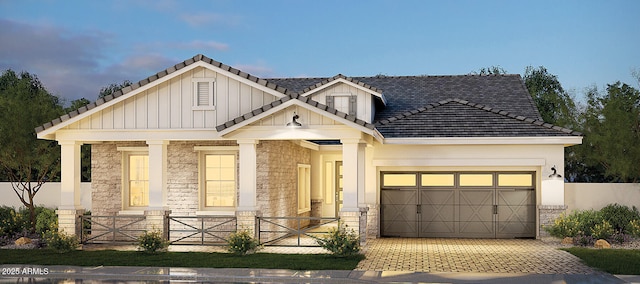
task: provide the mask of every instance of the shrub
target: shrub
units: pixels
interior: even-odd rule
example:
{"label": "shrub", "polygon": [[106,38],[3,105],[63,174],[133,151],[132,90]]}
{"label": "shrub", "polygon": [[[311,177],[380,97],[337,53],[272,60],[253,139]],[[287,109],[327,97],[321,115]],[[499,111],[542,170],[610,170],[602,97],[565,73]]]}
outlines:
{"label": "shrub", "polygon": [[231,233],[227,241],[227,250],[231,253],[238,255],[245,255],[254,252],[258,250],[260,246],[259,241],[253,235],[251,231],[244,229],[239,231]]}
{"label": "shrub", "polygon": [[634,205],[632,208],[622,205],[617,204],[610,204],[602,208],[600,211],[602,218],[610,223],[615,231],[625,233],[630,231],[630,222],[633,220],[640,220],[640,213]]}
{"label": "shrub", "polygon": [[618,232],[616,232],[607,239],[608,242],[612,244],[621,244],[630,241],[630,235]]}
{"label": "shrub", "polygon": [[352,230],[348,230],[346,224],[344,227],[340,222],[338,226],[329,230],[328,235],[323,238],[317,239],[317,242],[320,246],[329,251],[334,255],[343,257],[346,256],[350,256],[358,254],[360,251],[360,243],[359,236]]}
{"label": "shrub", "polygon": [[147,253],[151,253],[162,252],[166,251],[169,245],[169,241],[164,238],[162,232],[155,230],[151,232],[145,231],[142,235],[138,237],[138,250],[143,251]]}
{"label": "shrub", "polygon": [[545,230],[552,236],[560,238],[569,237],[575,237],[579,235],[592,235],[592,228],[597,224],[602,222],[598,212],[593,210],[587,210],[585,211],[574,211],[568,215],[564,213],[562,214],[555,220],[553,225],[544,227]]}
{"label": "shrub", "polygon": [[37,211],[38,213],[36,217],[36,233],[42,235],[49,231],[57,231],[58,223],[57,216],[55,210],[48,208],[44,207],[40,207]]}
{"label": "shrub", "polygon": [[588,235],[581,234],[575,237],[574,238],[574,244],[582,246],[593,246],[595,243],[595,241],[593,237],[589,235]]}
{"label": "shrub", "polygon": [[60,253],[68,252],[76,249],[79,245],[79,241],[77,237],[73,235],[68,235],[63,232],[51,231],[47,231],[44,236],[45,241],[48,247]]}
{"label": "shrub", "polygon": [[640,238],[640,219],[636,219],[638,220],[633,220],[629,222],[629,232],[632,236]]}
{"label": "shrub", "polygon": [[616,232],[613,227],[608,221],[604,220],[602,220],[602,222],[593,226],[592,231],[592,235],[594,239],[608,239]]}
{"label": "shrub", "polygon": [[16,212],[14,208],[6,206],[2,206],[0,209],[0,237],[11,237],[17,233],[19,227],[16,220]]}

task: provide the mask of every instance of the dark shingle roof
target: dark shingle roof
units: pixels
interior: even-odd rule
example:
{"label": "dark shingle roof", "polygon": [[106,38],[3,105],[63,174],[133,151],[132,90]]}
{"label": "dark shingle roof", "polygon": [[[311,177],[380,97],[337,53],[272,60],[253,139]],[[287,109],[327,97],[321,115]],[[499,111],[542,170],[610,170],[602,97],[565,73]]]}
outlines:
{"label": "dark shingle roof", "polygon": [[375,127],[385,138],[412,138],[423,137],[427,138],[440,137],[515,137],[556,136],[579,136],[580,133],[565,128],[557,127],[539,120],[522,116],[502,110],[458,99],[449,99],[439,102],[430,104],[378,122]]}
{"label": "dark shingle roof", "polygon": [[[370,129],[376,128],[386,137],[446,137],[571,136],[580,134],[570,130],[543,123],[537,109],[522,80],[519,75],[471,75],[449,76],[395,76],[349,77],[340,74],[329,78],[291,78],[261,79],[199,54],[97,101],[36,128],[36,133],[63,122],[186,67],[200,61],[207,63],[285,95],[284,97],[216,127],[218,131],[228,128],[289,100],[298,100],[311,106],[336,115]],[[373,125],[364,121],[337,111],[301,95],[338,79],[343,79],[378,93],[383,93],[386,100],[386,106],[379,105]],[[483,103],[482,108],[470,102]],[[426,107],[417,109],[420,105]]]}
{"label": "dark shingle roof", "polygon": [[[482,103],[486,105],[535,119],[541,119],[536,107],[523,82],[519,75],[454,75],[452,76],[392,76],[352,77],[359,82],[364,83],[383,91],[387,103],[386,108],[377,111],[375,119],[377,121],[389,118],[431,103],[435,103],[446,99],[455,98]],[[302,92],[306,86],[317,84],[328,78],[289,78],[285,79],[266,79],[282,87],[297,93]]]}

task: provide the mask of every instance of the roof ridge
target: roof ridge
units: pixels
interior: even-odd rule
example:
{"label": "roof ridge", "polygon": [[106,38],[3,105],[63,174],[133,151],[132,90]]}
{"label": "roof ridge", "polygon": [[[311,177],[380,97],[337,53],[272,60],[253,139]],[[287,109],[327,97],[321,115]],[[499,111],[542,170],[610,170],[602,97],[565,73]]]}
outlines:
{"label": "roof ridge", "polygon": [[379,121],[377,124],[386,125],[395,121],[407,118],[407,117],[433,109],[449,103],[456,103],[499,115],[527,123],[536,125],[574,135],[582,135],[582,133],[577,131],[547,123],[541,120],[514,114],[510,112],[479,104],[474,103],[463,99],[454,98],[452,99],[448,99],[442,100],[436,103],[431,103],[423,107],[400,114],[384,120]]}

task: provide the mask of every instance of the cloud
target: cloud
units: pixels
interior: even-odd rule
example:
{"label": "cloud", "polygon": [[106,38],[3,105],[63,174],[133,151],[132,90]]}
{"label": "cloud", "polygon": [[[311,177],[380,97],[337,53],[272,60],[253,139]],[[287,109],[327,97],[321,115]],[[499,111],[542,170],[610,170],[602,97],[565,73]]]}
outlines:
{"label": "cloud", "polygon": [[35,25],[4,19],[0,19],[0,63],[0,70],[12,69],[18,72],[25,71],[37,76],[48,91],[68,101],[85,97],[90,100],[95,100],[101,88],[112,83],[119,83],[125,80],[137,81],[175,64],[178,60],[155,53],[148,53],[144,51],[135,51],[122,55],[124,59],[115,64],[106,62],[119,60],[112,50],[116,36],[98,31],[75,32],[62,28],[53,26]]}
{"label": "cloud", "polygon": [[228,26],[235,26],[241,24],[241,18],[237,16],[230,15],[226,15],[215,13],[192,13],[186,14],[186,13],[179,16],[180,19],[185,22],[189,25],[193,27],[210,27],[211,25],[220,24]]}
{"label": "cloud", "polygon": [[91,91],[97,94],[97,90],[93,90],[96,79],[94,72],[99,69],[102,51],[112,37],[108,34],[98,32],[74,33],[65,29],[53,26],[36,26],[29,24],[0,18],[0,43],[0,70],[12,69],[19,72],[24,71],[37,75],[49,91],[57,95],[70,98],[78,98]]}
{"label": "cloud", "polygon": [[264,62],[260,62],[256,64],[234,64],[233,67],[242,71],[258,77],[265,78],[271,78],[275,76],[275,72],[272,68],[267,66]]}
{"label": "cloud", "polygon": [[194,41],[183,43],[177,43],[176,42],[175,47],[181,49],[187,49],[206,50],[211,49],[219,51],[226,51],[230,48],[228,44],[214,41],[210,41],[194,40]]}

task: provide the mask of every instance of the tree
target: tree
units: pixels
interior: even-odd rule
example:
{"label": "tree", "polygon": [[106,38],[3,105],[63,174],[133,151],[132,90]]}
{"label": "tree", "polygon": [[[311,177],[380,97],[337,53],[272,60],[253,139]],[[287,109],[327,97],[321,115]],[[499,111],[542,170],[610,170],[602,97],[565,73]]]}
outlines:
{"label": "tree", "polygon": [[4,175],[11,183],[14,191],[22,203],[30,212],[30,219],[33,230],[35,226],[35,209],[34,198],[45,182],[59,178],[60,168],[60,149],[55,141],[38,140],[34,128],[61,115],[63,111],[59,98],[49,93],[35,75],[24,72],[17,74],[11,70],[6,70],[0,78],[0,169]]}
{"label": "tree", "polygon": [[129,86],[133,84],[130,80],[125,80],[121,83],[112,83],[109,85],[105,87],[101,88],[98,98],[102,98],[113,93],[118,91],[125,87]]}
{"label": "tree", "polygon": [[563,88],[556,75],[550,74],[544,66],[540,66],[536,68],[529,66],[525,68],[524,80],[525,84],[535,103],[540,113],[543,120],[548,123],[572,129],[577,128],[577,122],[576,118],[578,112],[573,99]]}
{"label": "tree", "polygon": [[[91,145],[85,144],[81,146],[81,182],[91,182]],[[71,101],[70,106],[65,109],[65,114],[70,112],[78,109],[90,103],[90,101],[85,98],[75,100]]]}
{"label": "tree", "polygon": [[[527,66],[523,77],[525,85],[530,93],[543,120],[548,123],[574,130],[580,131],[579,111],[572,97],[564,90],[556,75],[550,74],[544,66],[535,67]],[[592,173],[597,170],[586,165],[583,160],[582,152],[579,145],[565,148],[565,176],[570,181],[585,181],[590,178]]]}
{"label": "tree", "polygon": [[491,65],[493,66],[488,67],[484,67],[480,69],[477,71],[473,71],[469,74],[478,75],[498,75],[507,74],[507,71],[499,65],[497,66]]}
{"label": "tree", "polygon": [[613,181],[624,182],[637,182],[640,178],[640,144],[640,91],[628,85],[618,82],[607,85],[606,94],[602,95],[594,88],[587,94],[588,105],[584,115],[585,146],[586,150],[585,158],[587,162],[604,169],[604,174]]}

